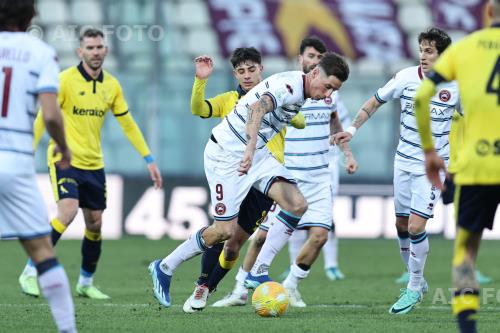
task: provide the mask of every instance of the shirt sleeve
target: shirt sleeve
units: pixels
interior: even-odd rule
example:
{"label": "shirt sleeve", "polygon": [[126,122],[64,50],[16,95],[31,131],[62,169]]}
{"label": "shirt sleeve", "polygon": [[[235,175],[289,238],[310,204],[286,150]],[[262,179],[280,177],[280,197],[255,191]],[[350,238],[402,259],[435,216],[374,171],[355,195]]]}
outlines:
{"label": "shirt sleeve", "polygon": [[128,110],[126,113],[120,116],[115,116],[125,134],[127,138],[138,152],[143,157],[150,155],[150,150],[146,142],[140,129]]}
{"label": "shirt sleeve", "polygon": [[113,114],[117,117],[122,116],[128,113],[128,105],[123,94],[123,92],[122,88],[120,84],[116,79],[114,83],[116,87],[115,94],[111,107]]}
{"label": "shirt sleeve", "polygon": [[210,104],[205,101],[205,91],[207,80],[198,79],[195,75],[195,79],[193,85],[191,97],[191,103],[190,105],[192,114],[199,116],[203,118],[208,118],[212,117],[212,108]]}
{"label": "shirt sleeve", "polygon": [[379,88],[375,94],[375,97],[379,103],[385,103],[392,99],[397,98],[401,95],[402,91],[402,86],[400,83],[401,72],[399,72],[391,78],[383,87]]}
{"label": "shirt sleeve", "polygon": [[59,75],[60,69],[56,53],[53,49],[48,49],[45,53],[41,60],[41,70],[37,82],[36,87],[36,91],[38,94],[43,93],[57,93],[59,89]]}
{"label": "shirt sleeve", "polygon": [[234,105],[232,106],[228,109],[226,106],[227,102],[231,97],[234,92],[229,91],[222,94],[220,94],[212,98],[205,100],[211,109],[211,116],[209,117],[216,117],[223,118],[233,110]]}
{"label": "shirt sleeve", "polygon": [[303,101],[303,94],[302,75],[299,80],[290,78],[285,76],[280,76],[273,79],[266,80],[264,84],[265,84],[268,89],[262,94],[269,96],[272,100],[274,109],[284,106],[288,105],[292,105]]}

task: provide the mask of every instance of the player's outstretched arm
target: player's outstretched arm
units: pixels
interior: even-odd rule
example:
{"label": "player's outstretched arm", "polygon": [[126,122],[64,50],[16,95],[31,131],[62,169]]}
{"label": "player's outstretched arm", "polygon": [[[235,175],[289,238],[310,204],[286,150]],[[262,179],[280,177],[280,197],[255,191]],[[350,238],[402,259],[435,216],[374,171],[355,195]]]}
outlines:
{"label": "player's outstretched arm", "polygon": [[337,144],[348,142],[351,140],[355,133],[378,109],[382,104],[373,96],[365,102],[356,115],[350,126],[345,131],[338,133],[334,135],[334,142]]}
{"label": "player's outstretched arm", "polygon": [[71,158],[71,154],[66,141],[65,136],[63,119],[58,106],[57,97],[56,93],[41,93],[38,98],[40,103],[44,122],[49,134],[54,140],[57,146],[54,153],[61,153],[61,159],[58,165],[62,168],[67,168],[70,166]]}
{"label": "player's outstretched arm", "polygon": [[205,118],[210,118],[212,114],[210,106],[205,102],[205,90],[208,78],[211,74],[213,70],[213,60],[209,57],[204,55],[198,57],[194,59],[195,65],[195,79],[192,90],[191,101],[191,114]]}
{"label": "player's outstretched arm", "polygon": [[272,100],[268,95],[264,95],[256,102],[248,107],[247,119],[246,128],[246,137],[247,143],[246,147],[240,166],[238,170],[240,176],[246,174],[250,168],[252,164],[253,160],[253,156],[256,148],[258,132],[261,126],[262,120],[266,113],[270,112],[274,109],[274,105]]}

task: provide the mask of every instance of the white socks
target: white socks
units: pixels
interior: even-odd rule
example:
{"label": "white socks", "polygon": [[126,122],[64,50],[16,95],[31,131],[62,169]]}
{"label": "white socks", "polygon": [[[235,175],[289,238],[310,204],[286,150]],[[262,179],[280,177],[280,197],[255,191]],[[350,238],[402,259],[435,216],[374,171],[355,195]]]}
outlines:
{"label": "white socks", "polygon": [[290,264],[292,265],[295,261],[296,258],[302,247],[307,240],[308,234],[307,230],[295,230],[290,238],[289,237],[288,243],[288,247],[290,259]]}
{"label": "white socks", "polygon": [[420,291],[421,287],[421,283],[423,278],[424,268],[429,250],[429,244],[427,235],[425,231],[421,233],[414,235],[410,233],[410,252],[411,254],[408,263],[409,270],[410,276],[410,280],[407,287],[412,290],[416,291]]}
{"label": "white socks", "polygon": [[79,277],[78,281],[78,285],[87,286],[91,286],[93,283],[93,276],[87,276],[80,274]]}
{"label": "white socks", "polygon": [[269,268],[273,260],[279,251],[284,247],[294,230],[294,229],[286,225],[279,220],[276,220],[272,225],[268,232],[266,240],[262,248],[250,273],[254,276],[269,275]]}
{"label": "white socks", "polygon": [[409,237],[403,238],[398,237],[400,251],[400,255],[406,269],[408,270],[408,264],[410,253],[410,241]]}
{"label": "white socks", "polygon": [[180,264],[203,252],[206,248],[203,240],[201,235],[206,228],[201,228],[196,234],[192,235],[185,241],[181,244],[171,253],[165,258],[161,261],[160,268],[162,272],[170,276],[174,275],[173,274]]}
{"label": "white socks", "polygon": [[74,307],[71,295],[68,279],[62,266],[56,266],[40,274],[38,279],[40,287],[50,306],[51,312],[58,329],[61,332],[76,332],[75,316],[74,311]]}
{"label": "white socks", "polygon": [[248,292],[244,285],[244,282],[248,274],[249,273],[242,268],[241,265],[236,276],[236,284],[233,293],[238,295],[247,294]]}
{"label": "white socks", "polygon": [[301,269],[296,263],[293,263],[291,267],[290,272],[287,277],[283,282],[283,287],[290,289],[295,289],[298,287],[298,283],[309,275],[310,269],[306,271]]}

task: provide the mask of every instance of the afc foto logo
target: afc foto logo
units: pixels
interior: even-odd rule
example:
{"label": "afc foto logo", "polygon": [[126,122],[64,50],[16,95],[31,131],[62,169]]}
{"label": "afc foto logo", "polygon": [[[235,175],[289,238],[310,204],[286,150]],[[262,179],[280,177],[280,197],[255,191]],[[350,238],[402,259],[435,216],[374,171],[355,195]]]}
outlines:
{"label": "afc foto logo", "polygon": [[439,92],[439,96],[440,100],[444,102],[448,102],[450,100],[451,96],[451,92],[445,89],[444,89]]}
{"label": "afc foto logo", "polygon": [[217,203],[215,207],[215,211],[217,215],[221,215],[225,214],[226,210],[226,206],[222,203]]}

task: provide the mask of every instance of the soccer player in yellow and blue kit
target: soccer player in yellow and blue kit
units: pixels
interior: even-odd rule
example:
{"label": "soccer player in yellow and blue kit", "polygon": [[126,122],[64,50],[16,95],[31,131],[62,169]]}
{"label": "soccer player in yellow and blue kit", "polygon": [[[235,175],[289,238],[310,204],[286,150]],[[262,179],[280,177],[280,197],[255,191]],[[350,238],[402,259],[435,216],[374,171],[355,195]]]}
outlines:
{"label": "soccer player in yellow and blue kit", "polygon": [[492,229],[496,211],[500,201],[500,21],[500,0],[490,0],[487,7],[487,13],[493,18],[492,26],[471,34],[449,48],[435,64],[432,75],[424,81],[417,93],[415,103],[417,120],[424,151],[426,152],[426,169],[428,177],[435,186],[442,188],[438,173],[444,169],[444,163],[435,152],[430,129],[429,100],[434,93],[436,85],[441,82],[454,80],[458,81],[464,112],[464,132],[463,143],[458,149],[454,180],[457,186],[455,201],[457,220],[457,233],[455,241],[453,261],[453,281],[455,292],[452,302],[453,313],[457,318],[461,333],[476,333],[476,314],[479,308],[479,287],[474,274],[474,270],[482,233],[485,228]]}
{"label": "soccer player in yellow and blue kit", "polygon": [[[130,113],[120,85],[117,79],[101,68],[108,50],[102,32],[95,29],[88,29],[82,34],[78,51],[81,63],[64,71],[60,75],[61,84],[58,99],[63,115],[68,143],[73,155],[70,169],[63,170],[56,164],[61,156],[54,155],[55,143],[50,139],[47,155],[51,181],[58,209],[56,217],[51,221],[52,231],[52,241],[55,245],[63,233],[76,216],[78,209],[82,209],[86,226],[82,243],[82,262],[79,279],[76,289],[78,295],[95,299],[108,299],[109,297],[94,286],[93,278],[101,252],[101,235],[102,215],[106,205],[106,185],[100,135],[106,113],[111,110],[128,139],[145,160],[155,188],[162,188],[162,178],[140,130]],[[40,292],[36,281],[36,271],[29,261],[19,279],[23,292],[33,296],[38,296]],[[41,113],[39,113],[35,122],[35,133],[34,146],[36,147],[44,130]]]}

